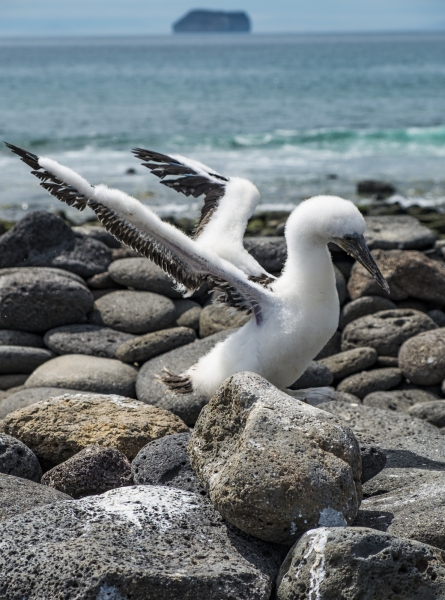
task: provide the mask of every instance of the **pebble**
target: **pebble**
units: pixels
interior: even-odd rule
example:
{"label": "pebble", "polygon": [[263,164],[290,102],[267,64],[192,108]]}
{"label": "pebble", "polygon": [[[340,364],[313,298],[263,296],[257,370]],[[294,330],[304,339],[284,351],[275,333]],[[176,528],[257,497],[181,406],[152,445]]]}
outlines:
{"label": "pebble", "polygon": [[12,272],[0,271],[0,327],[8,329],[18,329],[34,333],[40,333],[57,326],[80,322],[93,307],[93,297],[85,285],[56,271],[51,272],[30,268],[23,268]]}
{"label": "pebble", "polygon": [[110,293],[98,299],[95,304],[95,310],[90,314],[89,319],[91,324],[109,327],[118,331],[135,334],[143,334],[163,329],[173,324],[176,312],[174,303],[171,299],[150,292],[132,291],[125,290]]}
{"label": "pebble", "polygon": [[114,448],[108,448],[96,445],[86,447],[66,461],[54,467],[43,475],[41,483],[65,493],[76,499],[84,497],[103,493],[112,489],[132,485],[131,464],[123,453]]}
{"label": "pebble", "polygon": [[340,382],[337,387],[338,391],[349,393],[354,395],[362,399],[367,395],[373,392],[391,389],[397,386],[402,381],[402,374],[399,368],[386,368],[384,369],[377,369],[370,371],[364,371],[347,377]]}
{"label": "pebble", "polygon": [[44,348],[44,345],[42,336],[22,331],[15,330],[1,329],[0,332],[0,346],[25,346],[39,348]]}
{"label": "pebble", "polygon": [[252,236],[244,239],[244,246],[247,250],[267,272],[272,273],[280,272],[282,269],[287,256],[287,248],[285,239],[282,237],[266,237],[262,236],[256,237]]}
{"label": "pebble", "polygon": [[10,413],[35,403],[65,394],[79,393],[79,391],[65,388],[40,387],[38,388],[28,388],[20,390],[8,395],[4,398],[0,398],[0,420]]}
{"label": "pebble", "polygon": [[345,351],[321,360],[320,363],[330,370],[334,379],[339,380],[343,379],[348,376],[371,367],[376,363],[378,356],[376,350],[373,348],[361,347]]}
{"label": "pebble", "polygon": [[323,411],[291,398],[254,373],[238,373],[226,380],[201,413],[193,431],[188,449],[191,464],[216,509],[231,523],[243,531],[267,541],[292,545],[305,530],[329,523],[342,524],[351,523],[357,513],[361,497],[361,460],[359,446],[351,431]]}
{"label": "pebble", "polygon": [[203,308],[198,303],[188,299],[183,299],[174,301],[176,312],[176,325],[180,327],[185,327],[193,329],[197,332],[199,329],[200,315]]}
{"label": "pebble", "polygon": [[15,346],[0,346],[0,374],[8,375],[11,374],[27,374],[31,373],[38,367],[51,359],[55,356],[50,350],[39,348]]}
{"label": "pebble", "polygon": [[311,362],[307,369],[295,383],[290,386],[290,389],[297,390],[318,387],[330,386],[334,379],[333,373],[330,371],[329,367],[321,362],[311,361]]}
{"label": "pebble", "polygon": [[343,330],[347,324],[361,317],[385,310],[397,309],[397,305],[389,299],[378,296],[363,296],[347,303],[341,310],[339,324],[339,329]]}
{"label": "pebble", "polygon": [[120,396],[92,394],[67,394],[31,405],[8,415],[0,423],[0,431],[16,437],[33,450],[45,470],[66,461],[79,451],[91,445],[97,445],[116,448],[130,460],[134,458],[142,447],[151,441],[165,435],[187,431],[185,424],[177,417],[168,411]]}
{"label": "pebble", "polygon": [[445,427],[445,400],[437,399],[415,404],[409,409],[409,414],[426,421],[431,424],[439,428]]}
{"label": "pebble", "polygon": [[199,336],[203,338],[228,329],[237,328],[241,327],[251,319],[251,316],[232,309],[228,309],[226,306],[218,304],[210,304],[202,309],[200,313],[199,330]]}
{"label": "pebble", "polygon": [[55,353],[60,355],[73,354],[91,355],[106,358],[116,358],[116,352],[119,347],[126,342],[132,340],[135,336],[131,334],[119,332],[109,328],[92,325],[67,325],[61,327],[52,329],[47,332],[44,337],[44,341],[46,346]]}
{"label": "pebble", "polygon": [[379,248],[388,250],[392,249],[407,250],[422,250],[434,247],[436,239],[435,234],[428,228],[422,224],[414,217],[407,215],[398,215],[390,216],[386,215],[384,216],[371,216],[365,217],[366,224],[365,239],[369,248],[372,250]]}
{"label": "pebble", "polygon": [[363,398],[363,404],[365,405],[387,410],[403,412],[409,414],[410,408],[416,404],[428,402],[437,398],[436,396],[429,392],[418,389],[408,389],[404,390],[382,391],[370,393]]}
{"label": "pebble", "polygon": [[[28,374],[13,374],[9,375],[5,374],[0,376],[0,390],[8,390],[15,387],[23,385],[26,381],[28,377]],[[1,351],[0,354],[1,357]]]}
{"label": "pebble", "polygon": [[137,368],[127,365],[117,360],[99,357],[70,354],[56,357],[35,370],[26,381],[26,387],[30,388],[37,387],[57,387],[104,394],[115,394],[135,398],[135,386],[137,375]]}
{"label": "pebble", "polygon": [[145,258],[127,258],[113,261],[108,270],[111,279],[117,283],[137,290],[151,292],[171,298],[182,298],[182,294],[175,289],[175,285],[173,281],[163,270],[150,260]]}
{"label": "pebble", "polygon": [[445,379],[445,328],[440,328],[433,331],[424,332],[406,341],[400,349],[399,358],[399,365],[405,377],[412,383],[416,385],[432,385],[440,383]]}
{"label": "pebble", "polygon": [[0,434],[0,473],[1,473],[30,480],[39,483],[42,475],[42,470],[37,458],[33,452],[23,443],[19,440],[7,434]]}
{"label": "pebble", "polygon": [[119,346],[115,354],[118,359],[126,363],[143,363],[159,355],[185,345],[193,342],[196,338],[196,334],[193,329],[182,327],[176,327],[146,334],[142,336],[135,337]]}

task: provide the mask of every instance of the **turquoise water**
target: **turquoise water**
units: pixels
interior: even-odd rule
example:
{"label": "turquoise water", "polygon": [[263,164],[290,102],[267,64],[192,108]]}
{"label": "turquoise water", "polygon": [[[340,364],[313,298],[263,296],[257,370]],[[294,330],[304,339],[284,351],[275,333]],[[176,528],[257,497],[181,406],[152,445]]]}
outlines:
{"label": "turquoise water", "polygon": [[[362,178],[380,178],[394,182],[406,200],[445,206],[445,34],[385,35],[352,36],[202,36],[34,41],[0,40],[0,138],[70,165],[95,183],[103,182],[129,191],[164,214],[177,212],[190,215],[197,210],[198,204],[162,186],[132,156],[130,150],[136,146],[188,155],[212,166],[223,174],[249,177],[260,189],[264,206],[289,207],[316,193],[337,193],[355,200],[355,183]],[[43,191],[22,163],[0,148],[0,217],[15,218],[34,208],[58,208],[57,203]],[[128,168],[136,168],[136,175],[125,174]]]}

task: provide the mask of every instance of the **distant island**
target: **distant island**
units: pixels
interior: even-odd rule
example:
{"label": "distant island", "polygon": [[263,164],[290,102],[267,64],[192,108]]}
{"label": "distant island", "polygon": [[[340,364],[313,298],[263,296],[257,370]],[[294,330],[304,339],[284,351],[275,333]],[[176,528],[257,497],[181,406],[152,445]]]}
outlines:
{"label": "distant island", "polygon": [[221,33],[244,32],[250,32],[251,28],[251,22],[249,17],[244,11],[236,12],[230,12],[203,10],[192,10],[183,17],[173,24],[173,33],[209,33],[216,32]]}

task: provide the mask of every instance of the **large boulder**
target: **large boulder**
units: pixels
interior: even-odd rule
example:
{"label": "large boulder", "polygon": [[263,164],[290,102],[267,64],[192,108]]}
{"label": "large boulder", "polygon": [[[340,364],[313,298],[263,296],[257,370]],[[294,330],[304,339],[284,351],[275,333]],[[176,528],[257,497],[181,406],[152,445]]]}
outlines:
{"label": "large boulder", "polygon": [[373,250],[379,248],[379,249],[420,250],[433,247],[436,240],[436,236],[431,230],[421,223],[414,217],[407,215],[396,215],[392,216],[386,215],[384,216],[371,216],[365,217],[366,225],[365,237],[368,247]]}
{"label": "large boulder", "polygon": [[36,456],[24,443],[17,439],[6,434],[0,434],[0,473],[22,478],[37,482],[39,483],[43,472]]}
{"label": "large boulder", "polygon": [[173,281],[163,270],[150,260],[145,258],[129,258],[113,261],[108,270],[110,276],[116,283],[138,290],[151,292],[172,298],[181,298],[182,294],[175,289],[175,285]]}
{"label": "large boulder", "polygon": [[132,363],[136,362],[141,363],[145,362],[161,354],[194,342],[196,338],[196,334],[194,330],[190,328],[180,327],[175,327],[135,337],[130,340],[123,343],[117,348],[116,357],[120,360],[126,363]]}
{"label": "large boulder", "polygon": [[116,358],[116,352],[119,347],[126,342],[133,339],[134,335],[117,331],[110,328],[84,324],[77,324],[73,325],[68,325],[52,329],[47,332],[44,337],[45,345],[54,352],[59,355],[72,354],[91,355],[106,358]]}
{"label": "large boulder", "polygon": [[304,531],[320,525],[345,525],[355,518],[361,498],[361,461],[358,443],[349,429],[323,411],[291,398],[254,373],[238,373],[225,381],[207,406],[203,410],[194,428],[188,448],[191,464],[218,511],[230,522],[243,531],[263,540],[288,544],[294,542]]}
{"label": "large boulder", "polygon": [[23,346],[0,346],[0,374],[27,374],[31,373],[37,368],[55,356],[51,351],[46,349]]}
{"label": "large boulder", "polygon": [[404,343],[400,349],[399,358],[399,365],[405,377],[414,384],[427,386],[441,383],[445,378],[445,327],[434,331],[427,331],[409,339]]}

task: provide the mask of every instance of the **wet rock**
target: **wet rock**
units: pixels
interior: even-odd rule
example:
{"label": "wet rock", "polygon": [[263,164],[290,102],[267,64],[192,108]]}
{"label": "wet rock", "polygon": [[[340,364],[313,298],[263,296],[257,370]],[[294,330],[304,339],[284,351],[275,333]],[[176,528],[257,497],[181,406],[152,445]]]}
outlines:
{"label": "wet rock", "polygon": [[188,299],[175,300],[176,316],[176,326],[191,328],[198,332],[199,328],[200,315],[203,308],[198,303]]}
{"label": "wet rock", "polygon": [[0,473],[22,478],[37,482],[41,482],[42,470],[37,458],[33,452],[23,443],[19,440],[7,434],[0,434]]}
{"label": "wet rock", "polygon": [[109,275],[116,283],[142,291],[152,292],[164,296],[171,298],[181,298],[182,294],[176,290],[173,281],[163,270],[150,260],[145,258],[127,258],[113,261],[109,268]]}
{"label": "wet rock", "polygon": [[43,338],[40,336],[35,334],[22,331],[14,330],[2,329],[0,332],[0,346],[25,346],[39,348],[44,348]]}
{"label": "wet rock", "polygon": [[120,360],[126,363],[133,363],[135,362],[142,363],[159,355],[185,345],[193,342],[196,338],[196,334],[193,329],[182,327],[175,327],[177,328],[166,329],[133,338],[119,346],[116,353],[116,357]]}
{"label": "wet rock", "polygon": [[139,371],[136,386],[136,392],[138,400],[172,411],[189,425],[194,424],[202,408],[207,401],[206,397],[195,392],[187,395],[180,395],[172,393],[157,377],[161,374],[164,367],[175,373],[181,373],[188,369],[207,353],[220,341],[224,340],[231,332],[225,331],[168,352],[145,363]]}
{"label": "wet rock", "polygon": [[148,444],[141,449],[133,461],[131,467],[134,483],[138,485],[163,485],[205,495],[205,492],[191,466],[187,451],[187,445],[190,439],[190,432],[185,432],[166,436]]}
{"label": "wet rock", "polygon": [[202,309],[200,315],[199,334],[201,338],[206,337],[227,329],[236,328],[240,327],[246,323],[251,319],[251,315],[246,315],[242,313],[232,311],[223,305],[211,304]]}
{"label": "wet rock", "polygon": [[287,248],[285,240],[283,237],[249,237],[244,239],[244,245],[248,252],[254,256],[254,257],[265,270],[270,273],[280,272],[282,269],[287,256]]}
{"label": "wet rock", "polygon": [[326,413],[288,396],[254,373],[239,373],[227,379],[202,412],[194,428],[188,448],[191,464],[215,507],[227,520],[243,531],[264,540],[288,544],[294,542],[305,530],[328,523],[345,524],[355,518],[361,498],[361,461],[359,447],[353,435],[335,419],[330,419]]}
{"label": "wet rock", "polygon": [[386,454],[379,446],[366,444],[360,444],[360,450],[362,461],[362,468],[361,483],[364,484],[375,476],[384,469],[387,461]]}
{"label": "wet rock", "polygon": [[332,372],[334,379],[342,379],[350,375],[371,367],[377,362],[377,351],[373,348],[360,347],[345,351],[321,360],[320,363],[326,367]]}
{"label": "wet rock", "polygon": [[[153,598],[164,600],[193,598],[207,600],[248,599],[269,600],[280,561],[278,552],[260,541],[249,538],[227,525],[205,499],[198,495],[171,488],[147,486],[131,486],[110,491],[98,496],[69,501],[26,513],[26,522],[19,516],[4,523],[0,530],[2,549],[0,556],[0,572],[5,574],[0,583],[0,596],[5,600],[24,598],[35,600],[46,598],[95,599]],[[22,567],[25,553],[27,558],[26,570]]]}
{"label": "wet rock", "polygon": [[406,341],[400,349],[399,358],[399,365],[402,370],[405,377],[412,383],[418,385],[432,385],[440,383],[445,379],[445,328],[441,328],[433,331],[424,332]]}
{"label": "wet rock", "polygon": [[445,313],[441,310],[435,309],[427,312],[428,316],[435,322],[438,327],[443,328],[445,327]]}
{"label": "wet rock", "polygon": [[342,380],[337,387],[338,391],[352,394],[362,399],[367,395],[374,392],[393,388],[401,382],[402,376],[400,369],[394,368],[387,368],[385,369],[377,369],[370,371],[366,371],[352,375]]}
{"label": "wet rock", "polygon": [[363,399],[363,404],[377,408],[400,412],[409,413],[411,407],[416,404],[428,402],[437,398],[436,396],[426,391],[418,389],[409,389],[405,390],[399,390],[375,392],[367,395]]}
{"label": "wet rock", "polygon": [[330,386],[334,379],[333,374],[327,366],[321,362],[311,361],[311,362],[307,369],[295,383],[290,386],[290,389],[297,390],[315,387],[319,387]]}
{"label": "wet rock", "polygon": [[364,296],[349,302],[342,308],[339,323],[339,328],[344,329],[347,324],[361,317],[385,310],[397,309],[397,305],[387,298],[376,296]]}
{"label": "wet rock", "polygon": [[44,337],[44,341],[46,346],[55,353],[60,355],[71,354],[91,355],[106,358],[116,358],[116,351],[121,345],[130,340],[134,339],[134,335],[115,331],[109,328],[92,325],[69,325],[49,330]]}
{"label": "wet rock", "polygon": [[143,334],[163,329],[171,325],[175,319],[175,306],[171,299],[150,292],[116,291],[98,299],[95,304],[95,310],[90,314],[89,319],[91,324],[109,327],[118,331],[135,334]]}
{"label": "wet rock", "polygon": [[391,196],[397,193],[397,190],[394,185],[390,183],[377,180],[362,180],[357,183],[357,194],[366,196],[371,195],[377,195],[384,198]]}
{"label": "wet rock", "polygon": [[379,248],[379,249],[420,250],[433,247],[436,240],[436,235],[428,228],[422,224],[414,217],[407,215],[386,216],[377,216],[365,217],[366,225],[365,238],[368,246],[371,250]]}
{"label": "wet rock", "polygon": [[107,231],[102,227],[98,226],[78,226],[72,228],[73,232],[100,241],[108,247],[113,249],[117,249],[121,248],[121,244],[112,234]]}
{"label": "wet rock", "polygon": [[46,349],[38,348],[15,346],[0,346],[0,374],[12,374],[16,373],[23,374],[28,374],[44,363],[51,359],[55,356],[52,352]]}
{"label": "wet rock", "polygon": [[131,465],[126,456],[115,448],[108,448],[96,445],[86,447],[69,459],[46,472],[42,478],[41,483],[65,493],[76,499],[84,497],[103,493],[109,490],[130,485],[132,484]]}
{"label": "wet rock", "polygon": [[111,250],[100,241],[75,232],[60,218],[45,211],[37,211],[28,214],[0,239],[0,268],[41,266],[56,267],[70,271],[86,278],[106,270],[111,260]]}
{"label": "wet rock", "polygon": [[165,435],[187,431],[185,424],[177,417],[167,411],[126,398],[113,395],[83,394],[71,395],[67,394],[31,405],[6,416],[0,424],[0,431],[16,437],[32,449],[45,469],[50,468],[67,460],[88,446],[95,445],[115,448],[132,460],[145,444]]}
{"label": "wet rock", "polygon": [[438,399],[431,401],[415,404],[409,409],[409,414],[426,421],[431,424],[439,428],[445,427],[445,400]]}
{"label": "wet rock", "polygon": [[325,346],[315,358],[314,360],[318,361],[322,359],[332,355],[337,354],[341,351],[341,334],[338,330],[327,343]]}
{"label": "wet rock", "polygon": [[277,581],[277,600],[297,600],[304,597],[330,600],[365,598],[369,600],[381,600],[400,597],[404,600],[427,600],[445,597],[445,554],[439,549],[414,541],[360,527],[361,528],[323,528],[307,532],[290,551],[281,568]]}
{"label": "wet rock", "polygon": [[86,286],[71,278],[65,277],[56,271],[52,272],[47,271],[41,272],[37,269],[23,269],[7,273],[0,271],[0,327],[10,329],[20,329],[30,332],[39,333],[58,326],[81,321],[93,307],[93,298]]}
{"label": "wet rock", "polygon": [[346,326],[342,334],[342,351],[360,347],[373,347],[379,355],[390,356],[397,356],[400,347],[406,340],[422,332],[438,328],[435,323],[426,314],[410,309],[398,309],[394,310],[383,311],[357,319]]}
{"label": "wet rock", "polygon": [[34,371],[26,382],[26,387],[30,388],[39,387],[56,387],[106,394],[116,394],[131,397],[135,397],[135,386],[137,375],[137,368],[112,359],[71,354],[59,356],[49,361]]}
{"label": "wet rock", "polygon": [[[28,377],[28,374],[12,374],[10,375],[0,375],[0,390],[8,390],[11,388],[23,385],[26,381]],[[1,357],[1,351],[0,354]]]}

